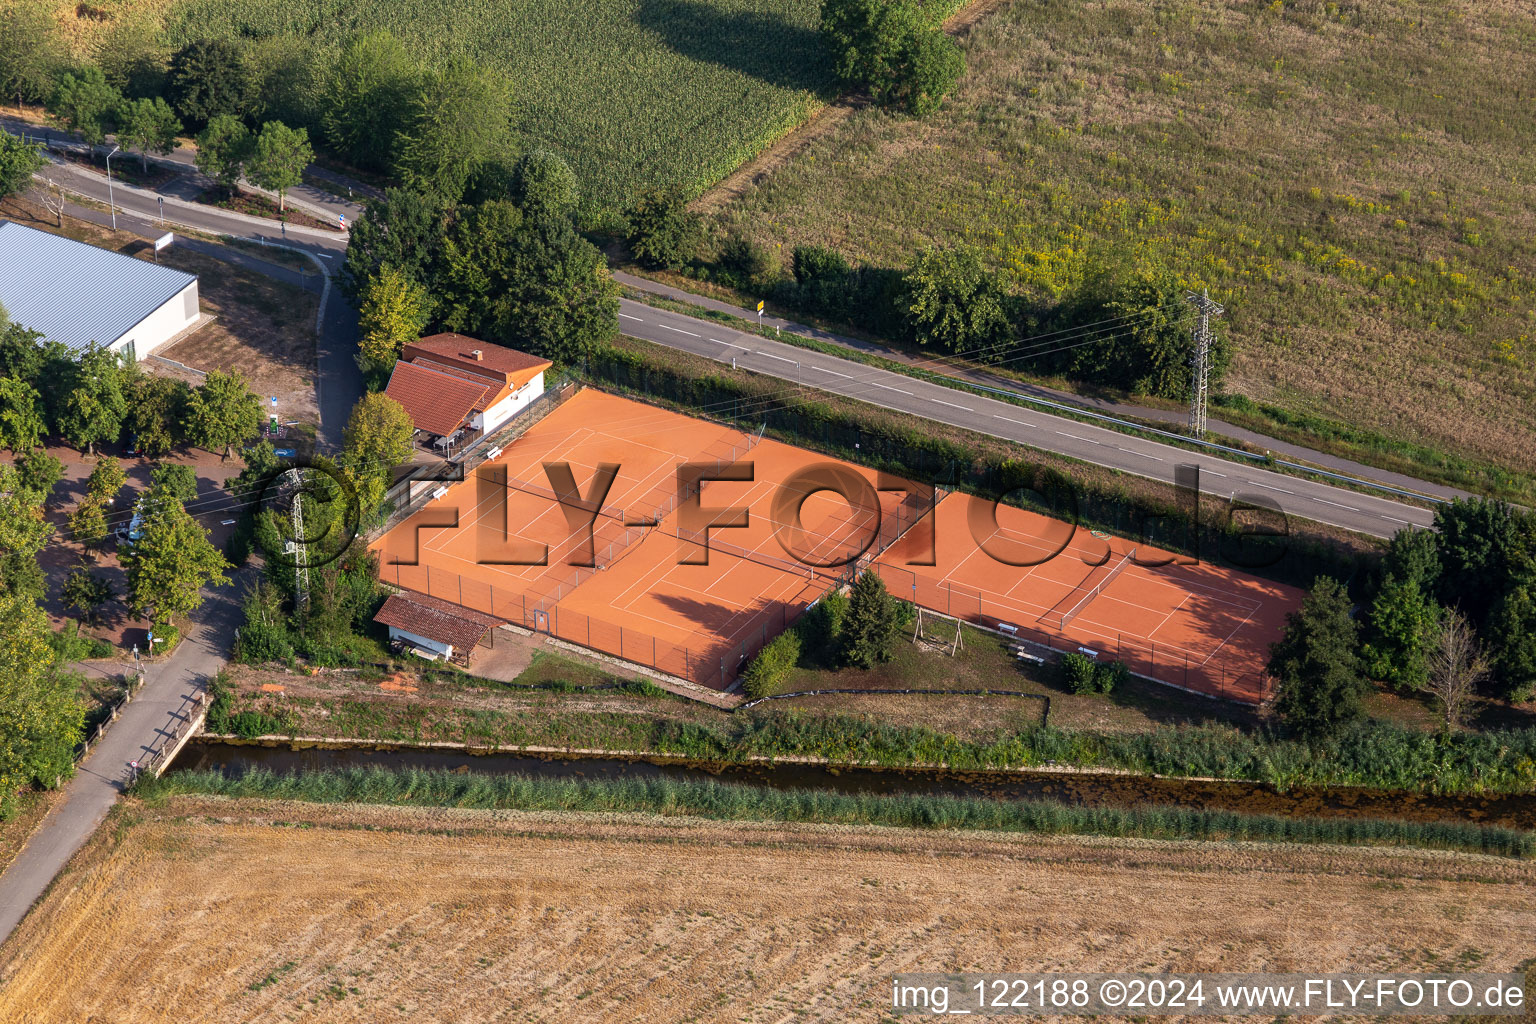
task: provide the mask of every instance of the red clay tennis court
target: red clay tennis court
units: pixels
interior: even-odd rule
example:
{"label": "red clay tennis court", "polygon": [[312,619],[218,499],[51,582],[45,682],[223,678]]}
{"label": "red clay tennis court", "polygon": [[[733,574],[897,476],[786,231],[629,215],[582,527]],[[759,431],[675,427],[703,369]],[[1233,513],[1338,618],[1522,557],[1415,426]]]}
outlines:
{"label": "red clay tennis court", "polygon": [[[948,496],[719,424],[588,389],[575,394],[463,481],[450,486],[374,543],[383,580],[711,687],[725,688],[758,650],[825,593],[853,577],[848,564],[873,565],[894,594],[927,608],[1058,650],[1082,648],[1125,661],[1138,675],[1250,702],[1267,697],[1266,652],[1302,595],[1297,589],[1207,565],[1172,565],[1169,553],[1102,537],[1007,505],[997,509],[959,492]],[[709,530],[705,565],[702,521],[746,511],[745,524]],[[689,463],[706,469],[706,479],[679,497],[679,467]],[[750,462],[750,478],[708,480]],[[606,473],[613,481],[599,504],[592,488]]]}
{"label": "red clay tennis court", "polygon": [[1282,635],[1286,613],[1299,607],[1303,594],[1296,588],[1206,564],[1181,564],[1171,552],[1104,536],[1010,506],[997,506],[958,492],[937,504],[931,549],[925,534],[910,533],[879,557],[874,567],[892,592],[919,605],[1059,651],[1080,649],[1123,661],[1135,673],[1192,690],[1255,703],[1269,697],[1268,647]]}
{"label": "red clay tennis court", "polygon": [[[846,575],[846,560],[881,535],[891,538],[896,524],[916,518],[913,499],[899,491],[880,493],[875,472],[824,459],[814,453],[597,391],[585,390],[572,397],[492,459],[374,542],[383,580],[703,684],[724,688],[757,650]],[[678,499],[678,467],[692,462],[716,471],[743,459],[753,464],[752,480],[704,480],[696,490],[700,511],[746,509],[746,526],[709,531],[706,564],[689,564],[702,553],[703,532],[684,527]],[[615,465],[611,488],[592,522],[590,545],[584,528],[569,519],[547,470],[548,463],[567,463],[577,494],[589,498],[601,464]],[[823,490],[795,492],[794,477],[809,468],[858,478],[889,512],[882,516]],[[794,515],[784,511],[787,492]]]}

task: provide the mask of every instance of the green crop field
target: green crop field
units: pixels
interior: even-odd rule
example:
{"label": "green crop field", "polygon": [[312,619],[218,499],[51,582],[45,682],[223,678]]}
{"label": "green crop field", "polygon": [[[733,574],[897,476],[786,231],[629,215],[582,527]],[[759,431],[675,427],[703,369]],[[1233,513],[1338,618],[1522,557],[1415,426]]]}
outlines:
{"label": "green crop field", "polygon": [[817,37],[818,0],[336,0],[123,0],[106,6],[108,21],[80,16],[74,3],[60,14],[83,51],[126,22],[141,20],[171,48],[204,37],[293,38],[298,45],[335,49],[352,34],[387,29],[428,64],[462,53],[504,71],[514,90],[519,131],[525,142],[559,151],[577,171],[587,197],[604,206],[620,205],[645,186],[683,182],[696,191],[719,179],[778,137],[804,121],[832,87],[830,68]]}
{"label": "green crop field", "polygon": [[[922,122],[862,110],[716,215],[786,255],[797,243],[827,244],[875,265],[902,267],[920,244],[968,239],[981,246],[1014,290],[1048,299],[1079,282],[1096,245],[1165,264],[1227,305],[1237,350],[1227,390],[1286,412],[1355,424],[1405,453],[1415,444],[1531,475],[1536,470],[1536,110],[1536,7],[1513,0],[1010,0],[964,37],[969,70],[941,111]],[[1417,452],[1397,463],[1411,472]]]}

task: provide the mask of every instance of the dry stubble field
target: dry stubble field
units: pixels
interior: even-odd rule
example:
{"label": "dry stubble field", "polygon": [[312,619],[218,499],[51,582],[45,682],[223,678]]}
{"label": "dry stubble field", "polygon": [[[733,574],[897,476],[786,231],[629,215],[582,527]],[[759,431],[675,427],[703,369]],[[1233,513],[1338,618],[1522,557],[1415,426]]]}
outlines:
{"label": "dry stubble field", "polygon": [[357,807],[178,797],[155,809],[130,802],[117,828],[105,828],[0,957],[0,1019],[32,1022],[437,1021],[873,1021],[885,1019],[877,1003],[891,972],[926,969],[1100,970],[1513,969],[1531,957],[1530,923],[1536,915],[1536,865],[1481,857],[1400,851],[1080,840],[604,816]]}

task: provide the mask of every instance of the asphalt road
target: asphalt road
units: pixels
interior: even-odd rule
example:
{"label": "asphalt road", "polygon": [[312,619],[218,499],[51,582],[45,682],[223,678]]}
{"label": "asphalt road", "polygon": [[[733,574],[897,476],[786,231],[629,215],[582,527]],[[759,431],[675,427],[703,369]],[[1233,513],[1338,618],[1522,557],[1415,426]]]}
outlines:
{"label": "asphalt road", "polygon": [[1286,514],[1379,537],[1389,537],[1406,526],[1429,527],[1433,514],[1420,507],[1205,455],[998,400],[992,399],[762,337],[629,300],[621,300],[620,325],[623,334],[689,352],[816,390],[826,391],[1170,484],[1174,482],[1177,465],[1198,465],[1200,488],[1204,493],[1279,509]]}
{"label": "asphalt road", "polygon": [[[332,281],[341,268],[348,237],[346,233],[285,226],[281,223],[189,202],[177,197],[114,182],[109,194],[106,178],[68,163],[56,162],[45,172],[57,183],[74,194],[105,205],[111,202],[116,208],[116,227],[150,239],[184,226],[206,234],[234,236],[283,246],[307,253]],[[325,289],[317,336],[317,401],[320,417],[320,441],[324,447],[339,450],[347,417],[364,390],[361,373],[353,357],[356,351],[356,312],[344,295],[333,287]],[[101,224],[113,223],[110,211],[73,203],[66,212],[71,216]],[[333,207],[349,211],[347,219],[352,220],[361,208],[333,200]],[[40,184],[32,192],[41,193]]]}
{"label": "asphalt road", "polygon": [[[1407,526],[1429,527],[1433,514],[1418,506],[1146,440],[1046,412],[933,384],[899,373],[773,341],[723,325],[621,299],[620,328],[624,334],[766,374],[796,385],[834,393],[1162,482],[1172,483],[1177,465],[1198,465],[1202,492],[1278,508],[1286,514],[1384,538]],[[330,289],[319,337],[318,368],[323,442],[337,447],[348,413],[363,389],[355,359],[356,315],[335,289]],[[340,268],[347,235],[310,229],[283,229],[279,223],[168,198],[163,207],[166,221],[210,233],[264,239],[308,252],[334,273]],[[113,191],[120,226],[152,237],[168,228],[160,217],[159,195],[118,184]],[[49,171],[66,187],[106,203],[106,181],[100,176],[65,164]],[[357,210],[355,205],[332,201],[338,209]]]}

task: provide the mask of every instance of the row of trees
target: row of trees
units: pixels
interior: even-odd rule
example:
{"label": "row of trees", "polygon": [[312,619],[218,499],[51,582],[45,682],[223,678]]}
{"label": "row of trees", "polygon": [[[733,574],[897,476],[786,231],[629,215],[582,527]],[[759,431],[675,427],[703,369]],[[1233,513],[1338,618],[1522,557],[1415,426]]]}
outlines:
{"label": "row of trees", "polygon": [[196,166],[230,194],[236,191],[240,180],[244,178],[259,187],[278,194],[280,210],[285,209],[286,192],[301,182],[304,170],[315,157],[306,129],[289,127],[280,121],[267,121],[256,131],[249,130],[243,122],[230,114],[219,114],[197,137]]}
{"label": "row of trees", "polygon": [[1536,514],[1488,499],[1459,500],[1436,510],[1435,531],[1408,530],[1394,536],[1367,601],[1356,606],[1344,585],[1328,576],[1317,580],[1300,610],[1289,618],[1285,638],[1272,649],[1269,670],[1278,682],[1277,710],[1289,724],[1308,735],[1326,734],[1360,717],[1373,680],[1384,682],[1403,694],[1425,693],[1436,702],[1448,729],[1461,725],[1469,705],[1480,690],[1516,702],[1531,699],[1536,689]]}
{"label": "row of trees", "polygon": [[388,31],[356,36],[338,51],[281,45],[280,41],[196,40],[170,52],[150,33],[108,34],[91,64],[77,65],[67,59],[48,20],[18,6],[0,15],[0,90],[17,100],[45,101],[60,121],[95,142],[115,128],[121,143],[142,153],[170,152],[180,131],[203,133],[222,118],[232,118],[252,131],[256,153],[250,165],[253,182],[266,160],[263,143],[293,152],[296,138],[321,141],[331,152],[357,167],[388,174],[409,187],[437,193],[448,202],[458,201],[474,169],[513,151],[511,90],[505,77],[458,56],[439,68],[427,69]]}
{"label": "row of trees", "polygon": [[353,227],[345,263],[360,306],[360,361],[377,386],[407,343],[434,325],[565,362],[575,362],[604,343],[617,328],[618,290],[601,251],[576,231],[571,219],[578,199],[574,174],[556,154],[534,150],[507,166],[486,165],[477,172],[459,201],[448,201],[440,192],[408,188],[389,190]]}
{"label": "row of trees", "polygon": [[93,345],[78,354],[58,342],[44,342],[41,335],[15,324],[0,325],[0,445],[18,453],[35,448],[45,436],[58,436],[85,452],[93,453],[97,443],[116,441],[125,431],[133,435],[141,452],[156,457],[183,443],[226,454],[258,433],[263,423],[260,401],[239,374],[210,373],[195,389],[176,379],[148,374],[108,349]]}
{"label": "row of trees", "polygon": [[[788,275],[769,252],[743,235],[732,235],[711,247],[701,218],[689,210],[682,190],[668,189],[645,194],[627,213],[629,248],[636,259],[652,268],[687,271],[770,298],[775,304],[833,321],[846,322],[895,341],[987,363],[1005,363],[1025,371],[1122,389],[1131,393],[1181,400],[1188,398],[1191,379],[1188,315],[1183,283],[1165,266],[1098,253],[1079,284],[1064,294],[1039,297],[1012,293],[978,248],[967,244],[925,247],[914,254],[905,270],[856,266],[834,249],[809,245],[794,248]],[[1231,359],[1231,342],[1219,319],[1214,326],[1212,381],[1219,384]],[[713,247],[713,260],[700,258]]]}

